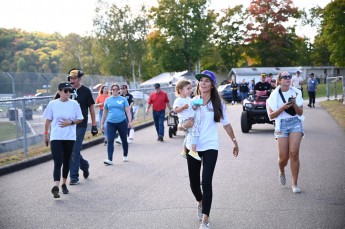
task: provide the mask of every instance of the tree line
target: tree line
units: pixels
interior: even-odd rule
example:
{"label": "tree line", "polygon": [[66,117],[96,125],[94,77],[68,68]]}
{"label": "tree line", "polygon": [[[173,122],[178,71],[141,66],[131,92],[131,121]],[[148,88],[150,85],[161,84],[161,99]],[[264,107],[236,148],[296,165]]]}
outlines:
{"label": "tree line", "polygon": [[[314,7],[308,11],[296,8],[291,0],[253,0],[248,8],[239,5],[223,9],[219,12],[210,9],[208,0],[183,0],[178,1],[164,0],[158,0],[158,5],[150,8],[143,6],[138,10],[134,10],[128,5],[121,7],[103,0],[99,0],[95,9],[96,13],[93,31],[90,36],[83,36],[73,33],[63,36],[59,33],[49,34],[38,32],[31,33],[17,29],[0,29],[0,71],[12,72],[66,73],[70,68],[75,67],[81,68],[87,75],[109,75],[122,76],[129,81],[138,80],[145,80],[164,72],[203,69],[208,69],[216,71],[229,71],[232,67],[265,66],[323,66],[334,65],[338,67],[345,67],[345,2],[341,0],[335,0],[331,2],[324,8]],[[306,37],[296,35],[296,28],[297,24],[314,26],[318,29],[313,43]]]}

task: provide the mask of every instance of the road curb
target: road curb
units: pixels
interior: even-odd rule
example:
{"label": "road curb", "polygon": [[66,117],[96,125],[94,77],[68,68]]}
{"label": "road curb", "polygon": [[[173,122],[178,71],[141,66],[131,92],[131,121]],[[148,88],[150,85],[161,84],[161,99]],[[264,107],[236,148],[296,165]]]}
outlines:
{"label": "road curb", "polygon": [[[48,161],[52,159],[52,155],[49,153],[22,161],[0,167],[0,176],[2,176],[11,173],[40,164]],[[83,142],[82,149],[86,149],[96,145],[99,144],[103,143],[104,140],[102,136],[98,138],[84,143]],[[149,126],[153,125],[153,121],[135,127],[135,131],[138,131]]]}

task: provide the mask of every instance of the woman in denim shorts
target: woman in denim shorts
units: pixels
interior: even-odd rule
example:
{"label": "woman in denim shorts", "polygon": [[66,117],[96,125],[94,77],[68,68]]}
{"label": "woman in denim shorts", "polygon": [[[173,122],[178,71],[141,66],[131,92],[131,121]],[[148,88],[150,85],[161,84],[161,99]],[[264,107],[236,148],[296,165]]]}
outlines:
{"label": "woman in denim shorts", "polygon": [[304,119],[303,112],[303,99],[300,90],[291,86],[291,75],[287,72],[283,72],[278,75],[277,81],[279,85],[271,94],[267,101],[267,109],[268,115],[271,120],[275,120],[275,138],[277,139],[279,155],[278,163],[279,167],[279,180],[282,185],[286,184],[285,168],[290,158],[290,165],[292,177],[292,189],[293,193],[300,193],[301,189],[297,185],[300,164],[299,157],[299,151],[301,140],[304,134],[303,126],[302,123]]}

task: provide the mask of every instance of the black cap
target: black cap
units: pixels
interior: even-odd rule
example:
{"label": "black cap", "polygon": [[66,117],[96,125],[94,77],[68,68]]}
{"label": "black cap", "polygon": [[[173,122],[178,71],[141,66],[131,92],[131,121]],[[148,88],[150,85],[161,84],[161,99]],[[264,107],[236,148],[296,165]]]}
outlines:
{"label": "black cap", "polygon": [[155,83],[154,86],[154,88],[160,88],[160,84],[159,83]]}
{"label": "black cap", "polygon": [[300,74],[300,71],[295,72],[298,74]]}
{"label": "black cap", "polygon": [[58,86],[58,90],[61,90],[65,88],[72,88],[72,85],[70,83],[66,82],[61,82]]}
{"label": "black cap", "polygon": [[311,73],[308,75],[313,76],[314,76],[314,73]]}

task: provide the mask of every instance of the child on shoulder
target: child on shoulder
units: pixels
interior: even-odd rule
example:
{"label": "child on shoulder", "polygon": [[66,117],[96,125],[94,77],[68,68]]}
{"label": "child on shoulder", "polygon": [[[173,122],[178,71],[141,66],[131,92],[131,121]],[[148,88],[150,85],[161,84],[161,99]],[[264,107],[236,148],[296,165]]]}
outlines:
{"label": "child on shoulder", "polygon": [[[193,127],[185,130],[186,132],[190,132],[192,137],[192,142],[191,149],[188,154],[197,160],[201,160],[201,159],[196,151],[196,144],[198,140],[199,134],[200,112],[196,112],[201,104],[200,101],[191,99],[192,89],[192,85],[190,81],[183,79],[178,81],[176,85],[175,92],[177,97],[174,102],[173,106],[173,110],[178,116],[180,125],[183,126],[186,121],[191,118],[194,119],[194,123]],[[186,158],[186,137],[183,143],[183,150],[180,155]]]}

